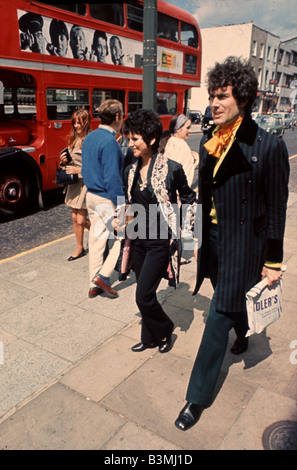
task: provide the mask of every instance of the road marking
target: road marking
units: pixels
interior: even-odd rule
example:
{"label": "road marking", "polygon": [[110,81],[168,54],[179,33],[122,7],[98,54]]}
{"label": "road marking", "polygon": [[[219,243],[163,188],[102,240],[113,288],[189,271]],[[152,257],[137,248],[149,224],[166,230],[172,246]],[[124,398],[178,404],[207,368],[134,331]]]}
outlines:
{"label": "road marking", "polygon": [[66,236],[56,240],[49,242],[45,244],[31,249],[24,252],[20,253],[8,258],[1,260],[0,259],[0,264],[2,264],[8,261],[10,261],[18,258],[25,255],[39,250],[43,248],[54,244],[72,237],[75,235],[73,234]]}
{"label": "road marking", "polygon": [[291,159],[296,158],[297,156],[297,154],[294,155],[288,158]]}

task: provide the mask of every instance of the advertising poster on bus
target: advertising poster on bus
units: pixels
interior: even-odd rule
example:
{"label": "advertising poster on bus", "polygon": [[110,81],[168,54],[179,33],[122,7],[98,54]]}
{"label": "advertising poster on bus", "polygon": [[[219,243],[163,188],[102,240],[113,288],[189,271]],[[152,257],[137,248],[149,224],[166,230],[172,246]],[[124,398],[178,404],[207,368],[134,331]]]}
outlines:
{"label": "advertising poster on bus", "polygon": [[[129,67],[137,67],[137,58],[141,57],[143,53],[143,46],[141,42],[121,36],[108,33],[97,29],[95,30],[80,25],[68,23],[58,19],[52,19],[36,13],[18,10],[19,35],[21,50],[29,52],[35,52],[46,55],[51,55],[82,60]],[[158,47],[157,57],[158,71],[164,70],[179,74],[182,74],[182,64],[183,56],[181,52],[173,50]]]}

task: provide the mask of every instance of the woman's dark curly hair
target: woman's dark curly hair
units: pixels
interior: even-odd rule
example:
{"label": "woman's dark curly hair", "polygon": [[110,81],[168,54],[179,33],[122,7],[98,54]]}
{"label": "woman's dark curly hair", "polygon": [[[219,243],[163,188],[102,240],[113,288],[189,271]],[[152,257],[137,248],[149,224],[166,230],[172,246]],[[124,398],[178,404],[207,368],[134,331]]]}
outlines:
{"label": "woman's dark curly hair", "polygon": [[209,94],[219,88],[223,88],[231,85],[233,95],[238,105],[239,105],[246,101],[245,112],[250,114],[254,101],[256,100],[258,87],[258,81],[255,73],[252,67],[247,61],[243,61],[236,57],[230,56],[222,64],[216,63],[215,67],[207,74],[208,84],[208,90]]}
{"label": "woman's dark curly hair", "polygon": [[[159,144],[163,129],[162,123],[158,115],[154,111],[150,110],[143,109],[139,109],[128,116],[124,124],[124,132],[127,133],[137,134],[141,135],[145,143],[149,148],[150,146],[154,153],[158,150]],[[150,143],[153,139],[156,139],[152,146]]]}

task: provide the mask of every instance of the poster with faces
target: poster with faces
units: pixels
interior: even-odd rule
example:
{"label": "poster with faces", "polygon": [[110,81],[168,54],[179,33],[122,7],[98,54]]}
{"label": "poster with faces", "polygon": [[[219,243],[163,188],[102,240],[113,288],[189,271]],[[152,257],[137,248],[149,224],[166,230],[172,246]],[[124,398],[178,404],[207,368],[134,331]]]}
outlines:
{"label": "poster with faces", "polygon": [[[28,52],[34,52],[46,55],[53,55],[59,57],[82,60],[129,67],[139,67],[140,59],[143,54],[143,42],[93,29],[87,28],[83,26],[69,23],[59,19],[54,19],[35,13],[18,10],[19,36],[21,50]],[[182,74],[182,62],[183,56],[182,52],[158,47],[157,56],[157,68],[160,71]]]}

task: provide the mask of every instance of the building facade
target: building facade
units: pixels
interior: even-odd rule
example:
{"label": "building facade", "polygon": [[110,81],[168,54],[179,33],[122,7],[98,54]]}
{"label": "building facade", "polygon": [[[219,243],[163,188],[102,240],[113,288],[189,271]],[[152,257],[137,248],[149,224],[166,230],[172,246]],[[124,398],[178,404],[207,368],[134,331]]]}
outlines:
{"label": "building facade", "polygon": [[277,96],[277,110],[282,111],[294,110],[297,111],[297,42],[290,44],[280,44],[279,53],[279,58],[277,72],[276,92]]}
{"label": "building facade", "polygon": [[223,62],[227,56],[235,56],[249,60],[255,71],[259,82],[258,96],[253,110],[260,112],[285,111],[293,109],[297,110],[297,99],[293,100],[297,93],[297,43],[283,45],[279,37],[258,27],[254,22],[240,24],[201,29],[202,39],[202,60],[201,87],[192,89],[188,107],[192,110],[200,110],[203,114],[208,103],[208,94],[206,86],[206,75],[216,62]]}

